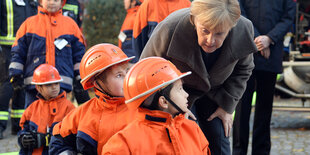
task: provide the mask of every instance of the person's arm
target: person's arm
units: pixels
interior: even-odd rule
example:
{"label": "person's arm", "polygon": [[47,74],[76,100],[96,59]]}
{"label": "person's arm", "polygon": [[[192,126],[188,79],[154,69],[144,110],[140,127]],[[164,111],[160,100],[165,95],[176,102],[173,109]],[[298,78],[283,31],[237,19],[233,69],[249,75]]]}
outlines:
{"label": "person's arm", "polygon": [[136,52],[133,62],[137,62],[139,60],[140,56],[150,37],[157,24],[158,24],[157,21],[154,21],[150,22],[149,19],[150,17],[148,16],[151,16],[148,11],[149,4],[145,2],[144,4],[143,2],[138,11],[134,22],[133,31],[133,39],[132,39],[134,51]]}
{"label": "person's arm", "polygon": [[27,24],[25,23],[28,21],[25,21],[20,27],[17,32],[15,41],[13,45],[12,46],[11,52],[12,54],[11,62],[9,66],[9,76],[11,77],[23,75],[24,70],[24,66],[27,58],[27,53],[28,47],[26,35],[26,28]]}
{"label": "person's arm", "polygon": [[157,56],[162,57],[168,59],[166,55],[171,38],[172,35],[170,33],[169,28],[162,24],[158,24],[158,25],[154,31],[152,37],[151,37],[149,42],[148,42],[143,50],[143,51],[140,58],[141,59],[152,56]]}
{"label": "person's arm", "polygon": [[272,41],[276,43],[281,40],[283,40],[283,38],[287,32],[294,22],[296,9],[296,3],[291,0],[284,0],[283,8],[284,6],[283,13],[284,13],[279,21],[274,27],[272,30],[267,33],[267,35]]}
{"label": "person's arm", "polygon": [[253,54],[251,54],[246,57],[239,60],[236,65],[234,69],[234,70],[230,76],[224,83],[221,87],[215,89],[211,89],[207,94],[208,97],[215,101],[219,106],[219,107],[208,119],[208,121],[210,121],[216,117],[219,117],[222,121],[224,127],[225,135],[227,138],[230,134],[230,130],[232,126],[233,121],[232,120],[232,114],[237,104],[241,98],[244,92],[246,87],[246,83],[252,73],[253,68],[254,70]]}
{"label": "person's arm", "polygon": [[74,69],[74,75],[75,79],[79,81],[80,79],[79,68],[81,60],[85,52],[85,48],[86,44],[84,37],[82,33],[76,24],[75,26],[74,26],[76,30],[75,32],[76,32],[74,36],[75,37],[72,43],[72,54]]}
{"label": "person's arm", "polygon": [[79,123],[78,116],[79,114],[76,108],[75,110],[71,111],[62,121],[62,122],[57,123],[53,128],[53,132],[49,146],[49,154],[59,154],[62,152],[66,151],[66,150],[74,152],[77,152],[76,143],[77,128]]}
{"label": "person's arm", "polygon": [[[72,111],[66,116],[65,116],[63,120],[54,126],[53,131],[53,136],[51,137],[51,141],[49,147],[49,154],[55,154],[66,153],[70,152],[73,153],[92,154],[96,155],[97,153],[97,142],[84,132],[78,130],[79,124],[81,124],[80,119],[85,113],[82,109],[81,107],[78,108]],[[88,127],[91,128],[93,127]]]}

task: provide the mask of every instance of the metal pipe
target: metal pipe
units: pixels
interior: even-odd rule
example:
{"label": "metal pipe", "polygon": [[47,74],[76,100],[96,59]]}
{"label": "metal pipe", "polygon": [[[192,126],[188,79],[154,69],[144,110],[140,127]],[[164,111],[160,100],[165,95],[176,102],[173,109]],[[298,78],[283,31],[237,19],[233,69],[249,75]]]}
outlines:
{"label": "metal pipe", "polygon": [[283,61],[283,66],[310,66],[310,61]]}
{"label": "metal pipe", "polygon": [[278,84],[277,85],[276,83],[275,88],[293,97],[302,98],[306,99],[310,99],[310,94],[298,94],[288,89],[283,87]]}

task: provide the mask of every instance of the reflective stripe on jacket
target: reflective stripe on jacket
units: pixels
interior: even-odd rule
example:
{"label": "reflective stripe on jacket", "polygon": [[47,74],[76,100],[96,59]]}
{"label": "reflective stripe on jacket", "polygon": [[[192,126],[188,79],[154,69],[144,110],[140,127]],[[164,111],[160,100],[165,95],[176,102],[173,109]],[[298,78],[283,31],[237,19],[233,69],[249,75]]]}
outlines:
{"label": "reflective stripe on jacket", "polygon": [[13,45],[15,39],[16,33],[20,26],[26,19],[26,18],[36,14],[37,12],[37,3],[32,0],[23,0],[24,4],[20,4],[15,1],[17,0],[1,0],[0,3],[0,45]]}
{"label": "reflective stripe on jacket", "polygon": [[65,5],[64,5],[62,9],[63,9],[63,15],[71,17],[77,24],[80,28],[82,24],[81,18],[80,20],[81,10],[80,4],[78,0],[67,0]]}
{"label": "reflective stripe on jacket", "polygon": [[[17,33],[16,39],[12,47],[13,56],[9,68],[10,76],[24,74],[24,82],[27,86],[27,89],[34,89],[34,85],[29,85],[35,68],[41,64],[46,63],[55,66],[64,80],[61,84],[61,87],[67,91],[72,91],[72,79],[79,75],[79,65],[82,57],[85,51],[85,44],[83,36],[79,28],[71,18],[63,16],[61,10],[53,14],[49,13],[41,7],[38,7],[39,11],[37,15],[29,18],[23,23]],[[64,45],[56,47],[55,44],[60,45]],[[55,41],[61,42],[57,44]]]}
{"label": "reflective stripe on jacket", "polygon": [[54,127],[53,134],[51,141],[49,153],[52,154],[58,154],[66,150],[73,150],[85,154],[100,154],[103,146],[112,135],[113,135],[135,119],[138,111],[129,111],[126,106],[124,102],[125,101],[123,97],[114,97],[112,98],[105,95],[97,92],[97,95],[100,95],[99,99],[96,97],[90,100],[65,117],[62,122],[61,122]]}
{"label": "reflective stripe on jacket", "polygon": [[[66,98],[66,93],[64,90],[59,96],[55,98],[50,100],[45,100],[41,97],[37,100],[32,103],[24,112],[20,121],[20,125],[22,129],[19,133],[19,135],[24,134],[22,133],[27,132],[34,131],[40,133],[45,134],[48,132],[52,133],[51,132],[55,124],[59,122],[71,111],[75,108],[73,104]],[[20,154],[30,154],[32,153],[33,155],[38,154],[36,155],[43,154],[48,154],[48,150],[42,146],[41,148],[35,149],[31,152],[24,152],[24,150],[20,149]]]}
{"label": "reflective stripe on jacket", "polygon": [[130,155],[128,154],[143,155],[167,154],[186,155],[202,155],[211,154],[208,146],[209,144],[203,133],[197,124],[193,121],[187,119],[181,114],[172,119],[170,114],[165,112],[154,110],[152,111],[145,109],[140,108],[140,112],[144,114],[145,117],[140,120],[137,120],[128,125],[125,129],[112,136],[103,148],[102,155],[113,154]]}
{"label": "reflective stripe on jacket", "polygon": [[164,0],[145,0],[141,5],[137,13],[134,24],[133,31],[133,43],[134,49],[136,53],[134,61],[138,61],[143,49],[150,37],[153,31],[157,24],[167,17],[168,15],[177,10],[184,8],[190,7],[191,3],[189,0],[168,0],[170,1]]}

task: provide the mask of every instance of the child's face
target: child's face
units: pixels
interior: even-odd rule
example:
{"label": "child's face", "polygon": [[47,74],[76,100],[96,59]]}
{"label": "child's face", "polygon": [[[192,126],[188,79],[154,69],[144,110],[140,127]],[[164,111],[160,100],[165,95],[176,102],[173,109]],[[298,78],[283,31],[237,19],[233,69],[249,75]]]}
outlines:
{"label": "child's face", "polygon": [[[174,82],[173,86],[170,92],[170,99],[184,112],[185,112],[189,111],[187,107],[188,107],[188,101],[187,99],[189,95],[188,94],[183,88],[183,84],[181,80],[176,80],[178,81]],[[169,103],[168,105],[168,109],[167,109],[170,114],[174,115],[180,112],[174,107],[174,106]]]}
{"label": "child's face", "polygon": [[105,92],[112,96],[124,96],[123,93],[123,85],[124,79],[130,67],[129,63],[125,62],[125,63],[118,64],[111,67],[104,72],[102,73],[105,75],[100,75],[96,78],[101,87],[103,88]]}
{"label": "child's face", "polygon": [[52,83],[54,84],[39,85],[41,86],[36,85],[36,88],[39,93],[47,100],[54,98],[55,98],[59,95],[60,89],[60,84],[58,83]]}
{"label": "child's face", "polygon": [[42,0],[41,3],[42,7],[48,11],[48,12],[53,13],[57,12],[59,9],[60,11],[60,9],[62,5],[62,0]]}

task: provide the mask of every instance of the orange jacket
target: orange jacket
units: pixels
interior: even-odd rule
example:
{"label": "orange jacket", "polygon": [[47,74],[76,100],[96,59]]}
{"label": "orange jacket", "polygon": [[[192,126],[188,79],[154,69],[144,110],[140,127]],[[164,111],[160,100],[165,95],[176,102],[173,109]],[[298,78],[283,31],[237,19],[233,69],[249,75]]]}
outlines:
{"label": "orange jacket", "polygon": [[133,29],[134,20],[136,16],[137,12],[139,8],[139,6],[136,6],[127,10],[127,14],[124,21],[120,31],[119,40],[118,46],[122,49],[127,56],[130,57],[135,55],[134,52],[132,39]]}
{"label": "orange jacket", "polygon": [[[38,14],[29,18],[22,24],[17,32],[15,41],[12,47],[12,52],[13,54],[9,68],[9,72],[10,76],[23,75],[24,79],[24,82],[28,89],[34,89],[34,85],[30,85],[33,73],[34,70],[41,64],[46,63],[56,67],[63,79],[61,83],[61,88],[68,91],[72,90],[72,80],[79,75],[79,64],[85,52],[85,43],[84,38],[77,24],[69,17],[63,16],[61,9],[55,13],[50,13],[42,7],[38,7]],[[60,44],[63,43],[63,46],[55,46]],[[55,41],[59,43],[55,45]]]}
{"label": "orange jacket", "polygon": [[112,137],[110,139],[103,148],[102,155],[113,154],[119,154],[124,155],[128,154],[143,155],[164,154],[191,155],[210,154],[210,151],[208,147],[209,144],[203,133],[197,124],[194,122],[185,118],[182,114],[179,115],[174,118],[168,113],[156,110],[152,111],[145,109],[140,108],[140,112],[144,113],[144,117],[142,119],[134,121],[123,130],[119,132]]}
{"label": "orange jacket", "polygon": [[152,33],[158,23],[165,19],[168,15],[177,10],[184,8],[190,7],[191,3],[189,0],[145,0],[141,5],[138,11],[134,22],[133,33],[133,46],[136,53],[134,61],[136,62],[139,58],[141,54],[143,49]]}
{"label": "orange jacket", "polygon": [[[21,118],[20,122],[20,126],[22,129],[19,133],[19,134],[23,134],[24,132],[35,131],[39,133],[46,134],[48,129],[50,134],[55,124],[59,122],[71,111],[75,108],[73,104],[66,98],[66,93],[64,90],[59,96],[55,98],[50,100],[46,100],[39,96],[38,94],[39,99],[35,101],[28,107],[26,109]],[[35,149],[34,149],[32,153],[33,155],[38,154],[47,154],[48,150],[42,146],[41,148]],[[28,152],[23,152],[25,151],[21,150],[20,154],[28,154]]]}
{"label": "orange jacket", "polygon": [[117,132],[122,129],[128,124],[136,118],[137,111],[129,111],[124,103],[125,99],[122,97],[115,97],[111,98],[101,93],[96,92],[96,95],[100,95],[99,98],[94,98],[85,103],[74,111],[65,117],[62,122],[58,124],[54,127],[53,136],[51,139],[49,154],[58,154],[66,150],[69,150],[79,152],[83,154],[101,154],[102,146],[107,142],[109,138]]}

